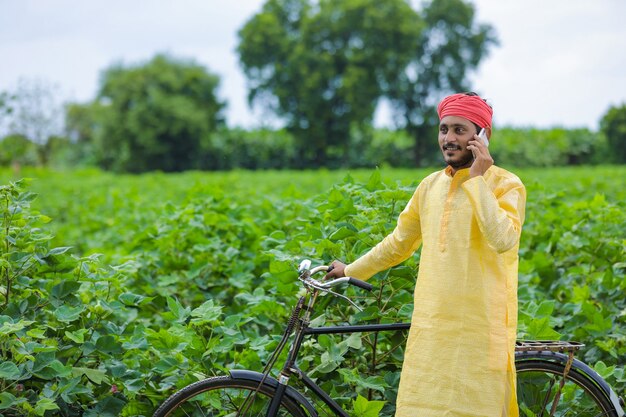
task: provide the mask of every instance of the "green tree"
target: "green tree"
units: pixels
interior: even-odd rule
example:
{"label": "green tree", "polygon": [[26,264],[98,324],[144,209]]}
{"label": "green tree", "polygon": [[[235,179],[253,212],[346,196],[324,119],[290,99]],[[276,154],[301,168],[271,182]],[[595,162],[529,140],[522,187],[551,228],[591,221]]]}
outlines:
{"label": "green tree", "polygon": [[50,137],[62,135],[62,106],[59,100],[59,89],[56,85],[40,79],[23,79],[19,80],[14,90],[10,93],[5,93],[0,99],[0,126],[6,135],[23,136],[37,145],[39,164],[46,165],[49,156],[46,152],[46,144]]}
{"label": "green tree", "polygon": [[611,106],[607,112],[603,117],[600,124],[601,131],[606,138],[615,162],[620,163],[626,163],[626,104],[622,104],[621,106]]}
{"label": "green tree", "polygon": [[387,95],[406,129],[415,140],[415,157],[418,164],[432,163],[434,156],[438,157],[437,147],[433,135],[438,122],[436,107],[440,99],[447,94],[471,90],[467,74],[476,68],[491,46],[497,43],[494,30],[490,25],[477,23],[473,5],[463,0],[434,0],[426,4],[421,13],[426,26],[418,41],[410,62],[396,80],[388,85]]}
{"label": "green tree", "polygon": [[0,165],[7,166],[13,164],[17,167],[24,165],[29,165],[33,166],[37,164],[38,160],[38,151],[37,146],[27,138],[22,135],[15,134],[13,135],[8,135],[0,140]]}
{"label": "green tree", "polygon": [[103,105],[98,102],[85,103],[87,104],[75,103],[70,103],[65,106],[65,129],[67,137],[73,141],[79,143],[88,143],[93,142],[97,131],[102,123],[101,116]]}
{"label": "green tree", "polygon": [[351,127],[370,123],[379,98],[383,93],[386,84],[395,78],[408,62],[408,57],[422,28],[419,17],[404,0],[389,0],[382,2],[371,0],[324,0],[317,2],[306,0],[268,0],[261,11],[250,19],[239,32],[240,41],[238,50],[244,71],[250,82],[249,100],[272,110],[286,121],[287,127],[295,135],[301,164],[317,165],[326,163],[329,146],[346,152],[349,144]]}
{"label": "green tree", "polygon": [[[69,141],[66,147],[67,152],[64,158],[66,164],[75,166],[77,165],[90,166],[97,165],[97,159],[95,148],[96,138],[103,125],[103,111],[104,105],[97,101],[87,103],[70,103],[65,106],[65,134]],[[58,162],[58,155],[54,155],[55,161],[53,162]]]}
{"label": "green tree", "polygon": [[[221,112],[225,104],[218,99],[216,92],[220,79],[195,62],[177,59],[164,55],[158,55],[143,65],[125,67],[119,64],[104,71],[96,105],[101,107],[101,123],[95,131],[94,143],[99,164],[106,169],[129,172],[141,172],[156,170],[170,172],[196,168],[203,139],[223,123]],[[86,125],[80,122],[81,129]]]}

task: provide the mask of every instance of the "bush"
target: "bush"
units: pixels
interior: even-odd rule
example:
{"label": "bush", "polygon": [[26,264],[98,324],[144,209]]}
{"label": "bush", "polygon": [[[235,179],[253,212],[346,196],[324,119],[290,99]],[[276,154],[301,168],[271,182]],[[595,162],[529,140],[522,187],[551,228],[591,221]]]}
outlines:
{"label": "bush", "polygon": [[402,130],[396,131],[384,128],[378,129],[368,128],[366,129],[353,129],[350,142],[346,152],[338,152],[340,159],[340,166],[355,168],[370,168],[387,166],[396,167],[404,167],[406,168],[415,166],[414,150],[414,140],[406,131]]}
{"label": "bush", "polygon": [[584,128],[574,129],[554,128],[550,129],[518,128],[503,128],[494,130],[493,142],[490,151],[498,165],[524,167],[544,167],[587,164],[607,161],[600,160],[598,153],[606,151],[602,137],[596,133]]}
{"label": "bush", "polygon": [[284,130],[273,131],[268,129],[248,130],[235,128],[233,129],[221,129],[207,137],[203,142],[199,168],[205,170],[220,170],[243,169],[257,170],[274,169],[286,169],[294,166],[296,156],[294,137]]}
{"label": "bush", "polygon": [[626,163],[626,103],[620,106],[611,107],[604,116],[601,121],[601,131],[606,138],[610,149],[613,161],[619,163]]}
{"label": "bush", "polygon": [[6,416],[33,415],[95,416],[98,410],[120,411],[127,400],[115,390],[114,379],[127,379],[134,371],[119,365],[113,356],[123,350],[118,335],[133,316],[133,311],[124,307],[115,297],[120,294],[124,272],[123,268],[104,268],[95,256],[80,258],[71,256],[69,247],[49,248],[50,237],[40,226],[51,219],[29,208],[35,194],[23,191],[24,181],[0,187],[2,226],[2,243],[0,302],[0,350],[3,354],[0,370],[0,402]]}

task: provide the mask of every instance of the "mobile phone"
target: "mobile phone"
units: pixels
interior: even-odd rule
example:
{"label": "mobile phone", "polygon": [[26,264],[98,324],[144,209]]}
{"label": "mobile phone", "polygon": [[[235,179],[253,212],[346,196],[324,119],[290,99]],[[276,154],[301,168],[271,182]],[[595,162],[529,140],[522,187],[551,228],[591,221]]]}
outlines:
{"label": "mobile phone", "polygon": [[481,140],[482,140],[483,144],[487,147],[489,146],[489,140],[488,140],[485,128],[482,128],[479,133],[478,135]]}

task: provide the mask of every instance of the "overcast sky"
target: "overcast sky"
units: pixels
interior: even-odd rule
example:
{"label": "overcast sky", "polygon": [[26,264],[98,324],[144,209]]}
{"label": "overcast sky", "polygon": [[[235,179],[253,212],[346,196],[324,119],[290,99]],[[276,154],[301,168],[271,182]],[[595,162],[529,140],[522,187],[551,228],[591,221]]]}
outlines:
{"label": "overcast sky", "polygon": [[[239,66],[236,53],[237,32],[250,17],[261,9],[264,0],[131,0],[0,0],[0,91],[14,91],[19,79],[38,79],[56,85],[64,100],[86,102],[95,97],[101,71],[115,62],[135,64],[149,60],[158,52],[167,52],[181,58],[193,58],[221,77],[220,98],[228,102],[227,123],[232,126],[256,127],[265,120],[259,113],[249,111],[246,100],[246,83]],[[597,128],[600,119],[610,106],[626,103],[626,0],[474,0],[479,21],[495,27],[500,43],[483,62],[472,78],[474,88],[494,106],[494,125],[550,127],[555,126]],[[380,106],[376,119],[378,125],[390,124],[385,106]]]}

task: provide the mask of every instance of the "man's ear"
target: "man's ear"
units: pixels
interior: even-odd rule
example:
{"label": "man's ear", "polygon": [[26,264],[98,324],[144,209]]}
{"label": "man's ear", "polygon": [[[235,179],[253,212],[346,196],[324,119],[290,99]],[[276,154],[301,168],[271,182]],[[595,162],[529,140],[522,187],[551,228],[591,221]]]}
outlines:
{"label": "man's ear", "polygon": [[490,140],[492,133],[492,128],[490,127],[486,127],[488,128],[485,128],[487,136],[488,139]]}

